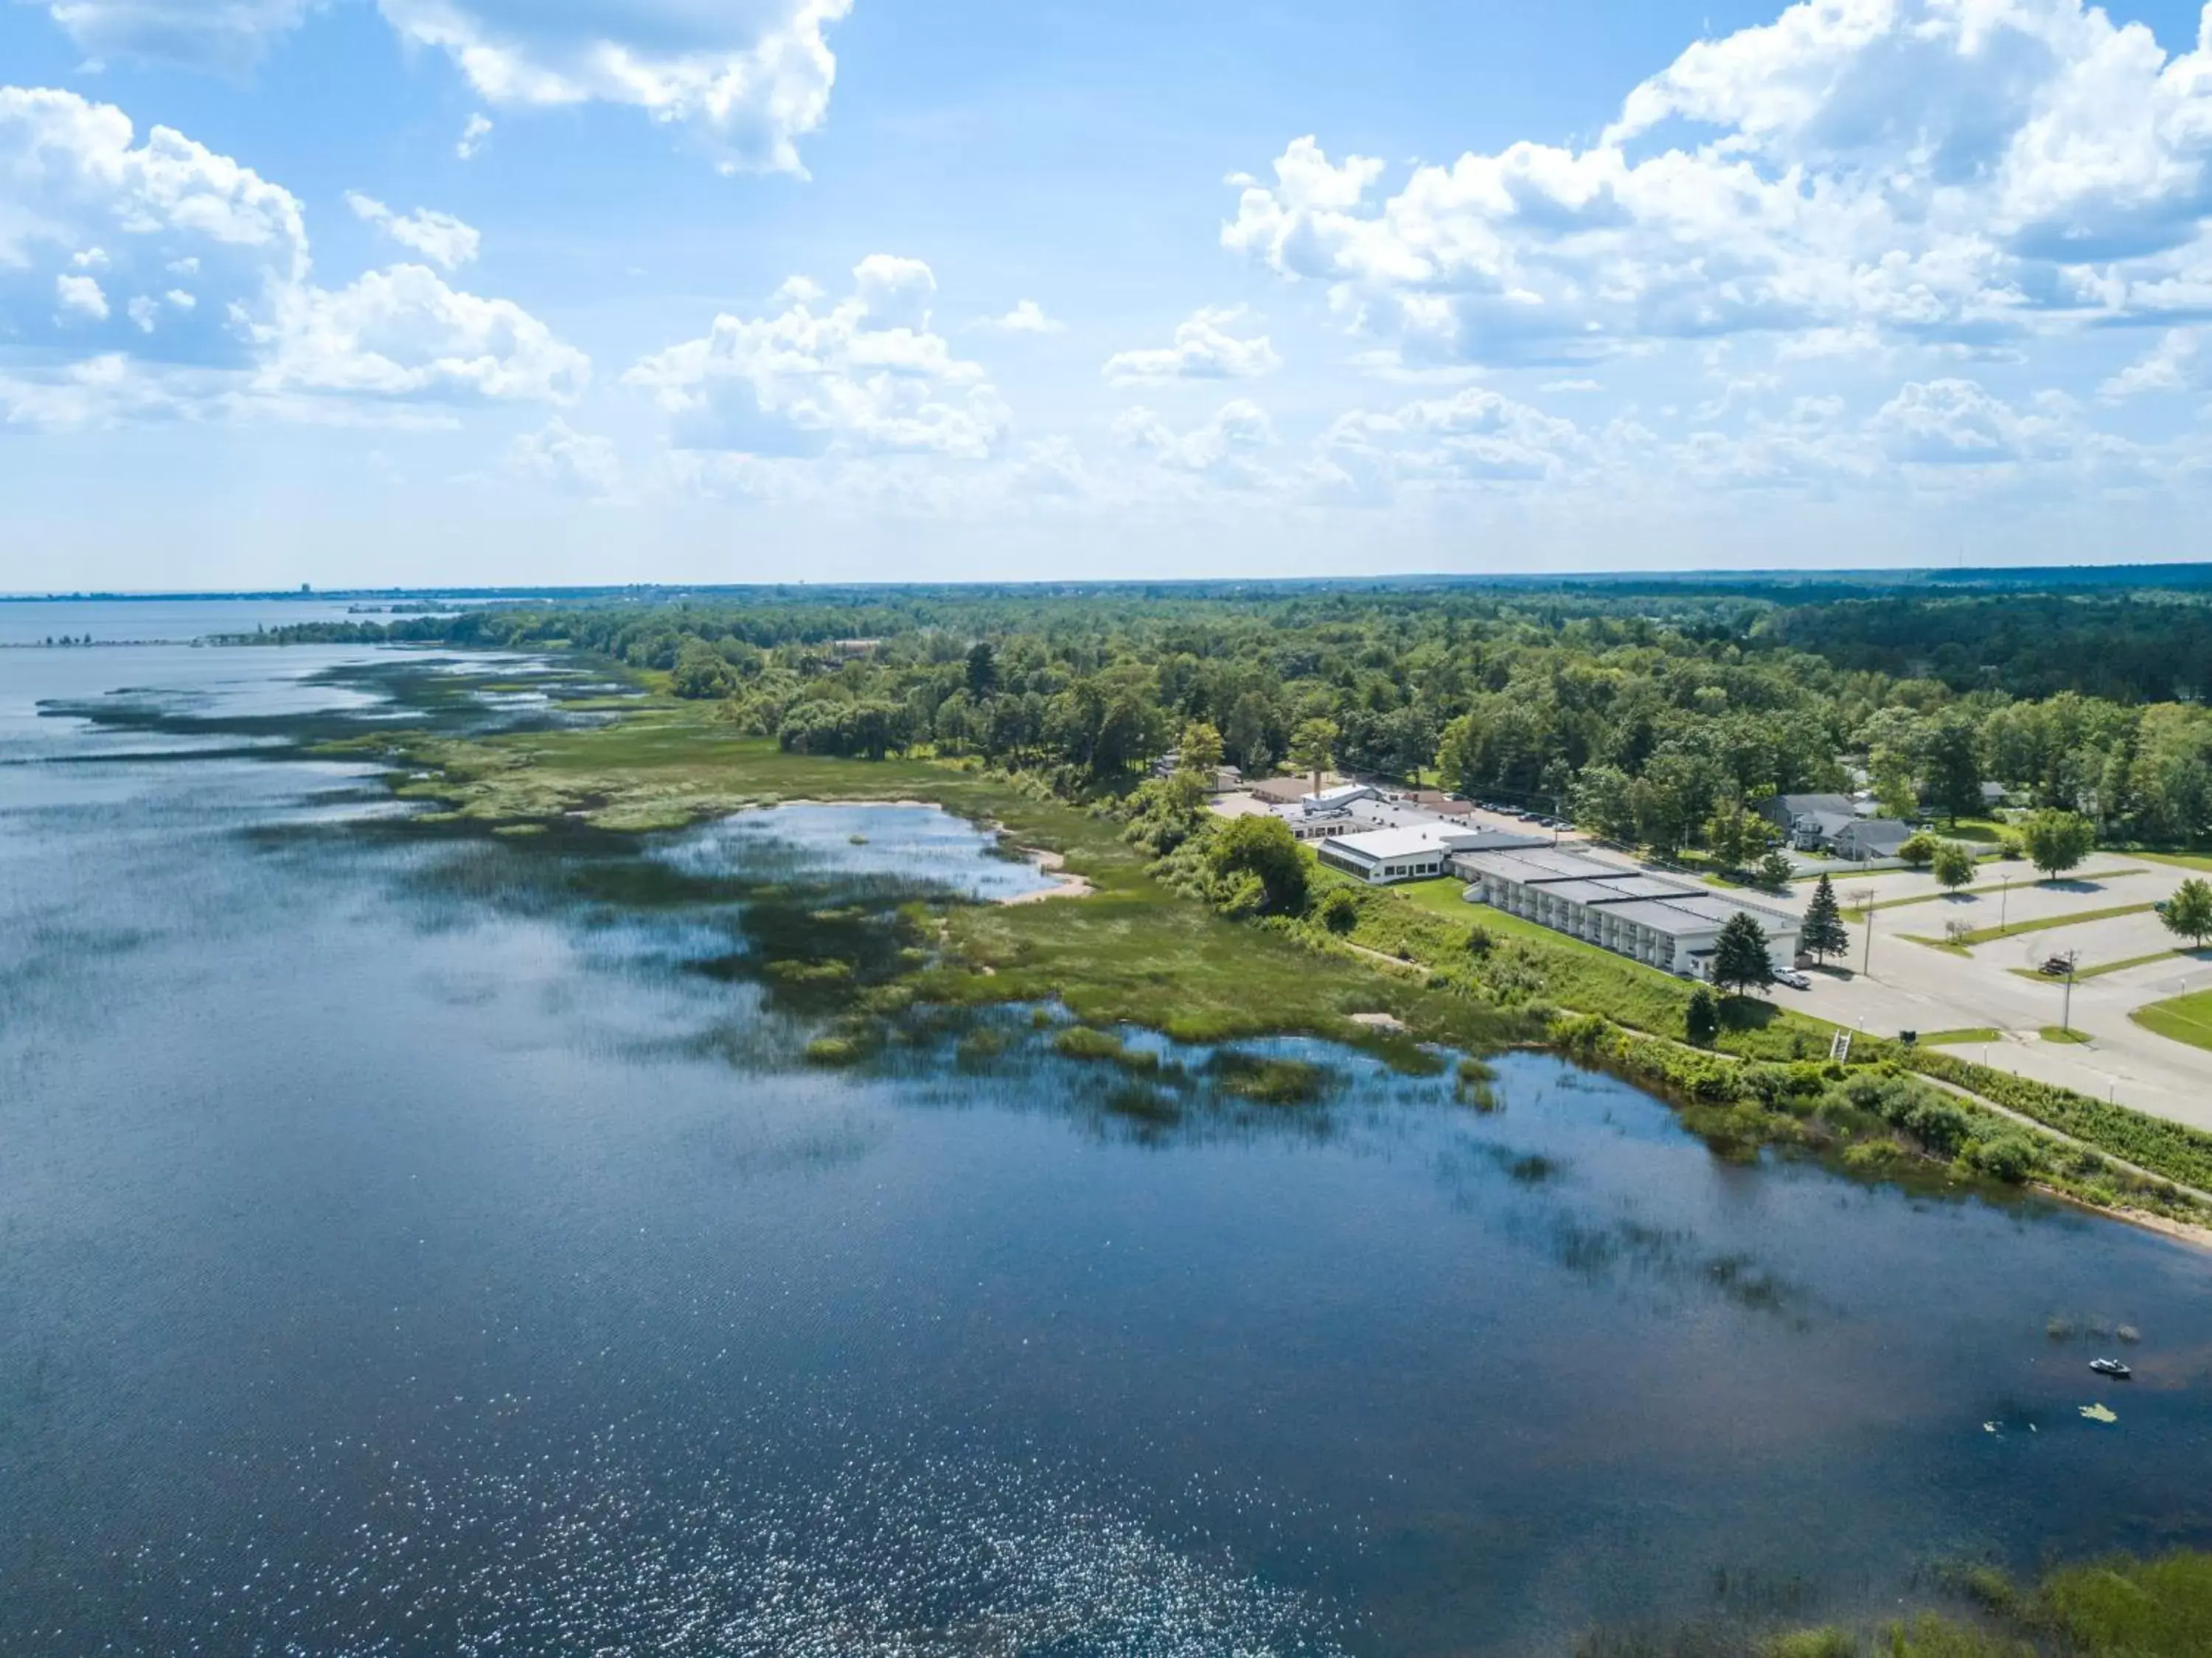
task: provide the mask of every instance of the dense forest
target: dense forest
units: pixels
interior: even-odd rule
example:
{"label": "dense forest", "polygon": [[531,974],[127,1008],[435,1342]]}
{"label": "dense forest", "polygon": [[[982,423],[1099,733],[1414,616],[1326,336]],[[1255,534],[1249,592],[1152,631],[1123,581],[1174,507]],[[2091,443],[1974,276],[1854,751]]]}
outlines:
{"label": "dense forest", "polygon": [[2083,813],[2112,838],[2194,845],[2212,838],[2212,717],[2201,701],[2212,670],[2212,603],[2188,590],[1848,591],[1686,582],[1542,587],[1397,583],[1362,586],[781,589],[472,606],[455,614],[286,630],[272,641],[379,639],[484,647],[574,648],[665,674],[678,696],[714,700],[742,728],[805,751],[876,757],[925,747],[1042,774],[1071,795],[1131,788],[1161,751],[1186,742],[1255,777],[1325,755],[1345,771],[1430,782],[1565,812],[1608,837],[1672,852],[1728,836],[1742,811],[1776,792],[1870,788],[1893,815],[1977,816],[1989,782],[2021,802]]}

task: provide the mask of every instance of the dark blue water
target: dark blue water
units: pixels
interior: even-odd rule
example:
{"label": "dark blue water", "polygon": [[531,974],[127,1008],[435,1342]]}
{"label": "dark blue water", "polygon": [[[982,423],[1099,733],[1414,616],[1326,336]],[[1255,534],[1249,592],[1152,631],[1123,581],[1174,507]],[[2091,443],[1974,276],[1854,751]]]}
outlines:
{"label": "dark blue water", "polygon": [[[366,767],[294,758],[279,716],[404,721],[370,652],[0,652],[0,1651],[13,1654],[1416,1655],[1558,1653],[1596,1625],[1720,1617],[1856,1616],[1925,1592],[1933,1564],[2212,1539],[2212,1312],[2203,1254],[2043,1206],[1907,1195],[1802,1167],[1721,1164],[1647,1096],[1534,1055],[1504,1060],[1494,1112],[1345,1052],[1285,1043],[1334,1078],[1321,1106],[1264,1107],[1220,1092],[1200,1069],[1168,1091],[1055,1058],[1025,1008],[982,1020],[915,1017],[872,1067],[823,1073],[799,1058],[827,1015],[795,961],[836,954],[865,978],[901,947],[895,905],[915,889],[1005,896],[1039,879],[940,813],[803,807],[653,841],[507,842],[404,830]],[[2085,1368],[2126,1324],[2139,1380],[2116,1389]],[[546,718],[557,701],[492,691],[483,719]]]}

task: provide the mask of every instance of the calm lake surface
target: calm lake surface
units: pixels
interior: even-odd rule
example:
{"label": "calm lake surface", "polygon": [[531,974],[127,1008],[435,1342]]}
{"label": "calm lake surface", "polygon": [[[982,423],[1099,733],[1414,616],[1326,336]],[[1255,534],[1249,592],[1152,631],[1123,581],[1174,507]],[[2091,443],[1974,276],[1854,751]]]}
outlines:
{"label": "calm lake surface", "polygon": [[[890,911],[915,892],[1011,897],[1041,878],[933,809],[789,807],[639,844],[599,837],[500,842],[408,826],[368,768],[298,758],[299,739],[428,722],[461,728],[565,720],[539,664],[342,650],[152,647],[0,650],[0,1652],[26,1654],[541,1655],[1551,1655],[1600,1625],[1875,1612],[1927,1593],[1936,1564],[2212,1541],[2212,1257],[2046,1206],[1909,1195],[1800,1166],[1726,1167],[1639,1092],[1539,1056],[1504,1060],[1493,1112],[1348,1052],[1286,1042],[1338,1079],[1322,1106],[1266,1108],[1215,1094],[1200,1070],[1169,1092],[1055,1058],[1027,1010],[914,1021],[881,1064],[857,1073],[807,1070],[831,960],[866,974],[897,948]],[[2109,1385],[2086,1368],[2125,1323],[2138,1381]]]}

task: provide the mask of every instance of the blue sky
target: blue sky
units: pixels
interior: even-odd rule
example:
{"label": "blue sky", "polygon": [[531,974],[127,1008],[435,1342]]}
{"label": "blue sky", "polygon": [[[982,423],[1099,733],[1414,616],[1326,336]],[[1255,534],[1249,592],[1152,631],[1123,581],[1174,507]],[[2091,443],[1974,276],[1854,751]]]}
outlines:
{"label": "blue sky", "polygon": [[0,588],[1337,573],[2204,558],[2212,466],[2212,63],[2191,5],[2086,9],[2076,0],[1830,0],[1800,6],[1600,3],[1065,4],[836,0],[0,0]]}

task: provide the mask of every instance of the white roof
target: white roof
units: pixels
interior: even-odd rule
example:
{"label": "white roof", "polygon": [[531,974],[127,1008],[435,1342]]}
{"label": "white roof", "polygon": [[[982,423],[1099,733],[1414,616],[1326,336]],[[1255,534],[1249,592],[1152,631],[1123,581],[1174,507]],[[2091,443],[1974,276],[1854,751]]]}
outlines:
{"label": "white roof", "polygon": [[1428,853],[1441,855],[1443,849],[1437,835],[1430,830],[1410,828],[1393,828],[1337,838],[1331,844],[1378,863]]}
{"label": "white roof", "polygon": [[1302,803],[1308,810],[1321,810],[1346,805],[1354,802],[1375,797],[1376,791],[1369,785],[1350,783],[1302,796]]}

